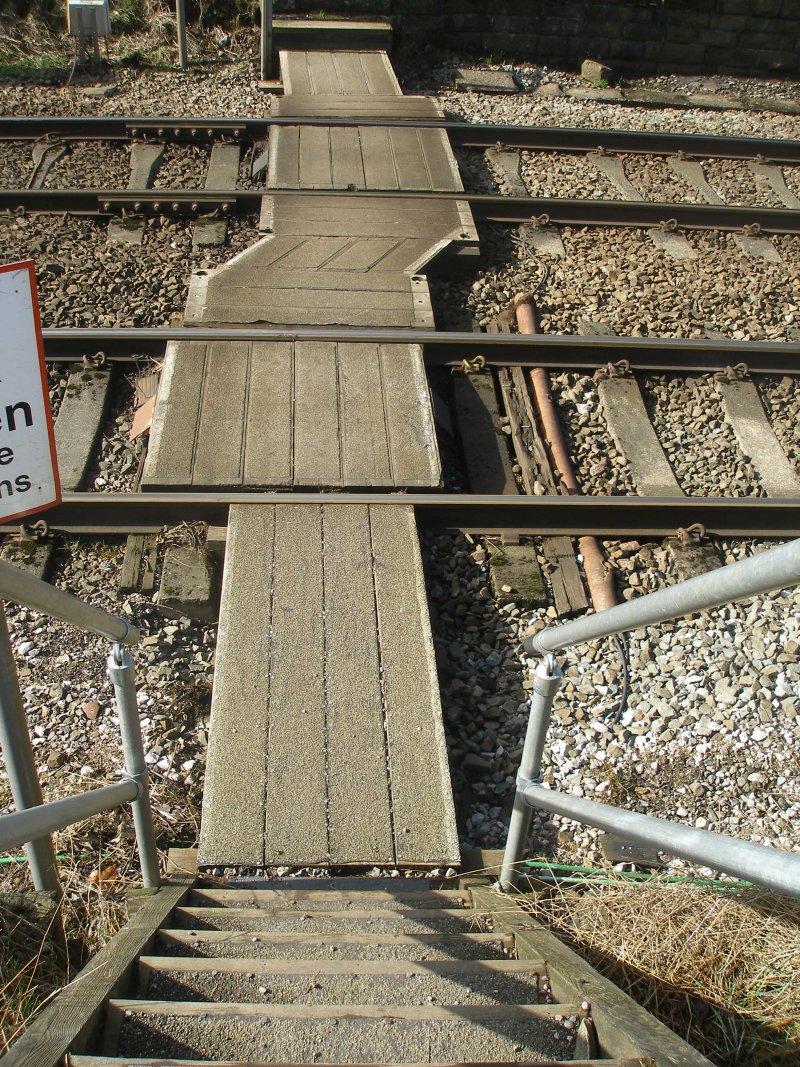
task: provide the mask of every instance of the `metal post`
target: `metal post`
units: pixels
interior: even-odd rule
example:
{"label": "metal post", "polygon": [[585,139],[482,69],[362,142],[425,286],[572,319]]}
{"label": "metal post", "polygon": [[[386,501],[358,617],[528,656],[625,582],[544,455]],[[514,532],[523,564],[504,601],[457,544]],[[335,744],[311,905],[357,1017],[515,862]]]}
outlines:
{"label": "metal post", "polygon": [[155,839],[155,832],[149,793],[147,766],[145,762],[135,684],[135,670],[132,657],[128,649],[116,643],[107,662],[108,675],[114,686],[122,738],[125,772],[139,784],[141,791],[138,798],[132,802],[133,816],[144,886],[157,888],[160,883],[159,865]]}
{"label": "metal post", "polygon": [[260,0],[261,11],[260,56],[261,81],[265,81],[272,77],[272,51],[273,25],[273,0]]}
{"label": "metal post", "polygon": [[188,64],[187,53],[186,21],[185,0],[176,0],[177,38],[179,64],[181,68],[186,68]]}
{"label": "metal post", "polygon": [[587,615],[559,626],[546,629],[524,640],[524,648],[529,654],[554,652],[582,642],[658,623],[741,599],[800,583],[800,538],[780,546],[676,584],[592,615]]}
{"label": "metal post", "polygon": [[[0,743],[17,812],[43,804],[43,800],[18,681],[4,608],[0,602]],[[61,891],[53,844],[49,835],[26,843],[25,848],[36,891]]]}
{"label": "metal post", "polygon": [[530,783],[539,781],[541,777],[541,762],[550,720],[552,705],[563,676],[553,655],[548,655],[539,663],[534,674],[534,685],[526,734],[520,766],[517,776],[516,791],[499,882],[503,891],[515,888],[518,875],[516,867],[522,857],[532,817],[532,809],[525,799],[525,790]]}

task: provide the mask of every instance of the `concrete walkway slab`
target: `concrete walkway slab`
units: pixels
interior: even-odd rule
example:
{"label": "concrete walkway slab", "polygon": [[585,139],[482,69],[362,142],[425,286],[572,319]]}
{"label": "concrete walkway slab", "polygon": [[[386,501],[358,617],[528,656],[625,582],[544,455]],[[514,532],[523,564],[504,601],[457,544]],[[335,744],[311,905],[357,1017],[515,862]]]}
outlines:
{"label": "concrete walkway slab", "polygon": [[755,383],[750,381],[717,381],[717,388],[721,395],[726,418],[732,427],[741,448],[756,469],[761,484],[769,496],[780,498],[797,498],[800,494],[800,482],[791,463],[787,457],[769,422]]}
{"label": "concrete walkway slab", "polygon": [[294,96],[313,95],[327,96],[332,95],[402,95],[401,88],[385,51],[280,51],[280,68],[285,94]]}
{"label": "concrete walkway slab", "polygon": [[[463,187],[451,147],[444,131],[427,128],[288,126],[275,128],[271,137],[269,186],[275,188],[359,189],[425,191],[462,191]],[[281,117],[351,118],[371,118],[430,121],[444,118],[442,109],[430,98],[399,97],[325,96],[310,95],[303,97],[290,96],[278,102],[275,113]]]}
{"label": "concrete walkway slab", "polygon": [[459,853],[422,567],[412,508],[395,505],[289,505],[232,507],[224,578],[199,858],[201,865],[439,865],[457,862]]}
{"label": "concrete walkway slab", "polygon": [[432,487],[439,484],[441,471],[421,350],[418,346],[305,342],[245,342],[177,343],[169,344],[141,486],[151,489],[306,487]]}
{"label": "concrete walkway slab", "polygon": [[609,429],[617,447],[627,458],[639,496],[647,497],[679,497],[683,494],[649,418],[638,384],[634,379],[618,377],[601,380],[598,384],[598,390],[604,413]]}
{"label": "concrete walkway slab", "polygon": [[352,199],[337,194],[303,197],[288,194],[265,199],[261,222],[273,232],[214,271],[200,271],[191,277],[185,315],[186,325],[217,323],[255,323],[426,327],[434,325],[426,287],[418,272],[431,259],[453,242],[473,241],[477,235],[464,216],[464,205],[452,200],[444,205],[432,200],[366,198]]}

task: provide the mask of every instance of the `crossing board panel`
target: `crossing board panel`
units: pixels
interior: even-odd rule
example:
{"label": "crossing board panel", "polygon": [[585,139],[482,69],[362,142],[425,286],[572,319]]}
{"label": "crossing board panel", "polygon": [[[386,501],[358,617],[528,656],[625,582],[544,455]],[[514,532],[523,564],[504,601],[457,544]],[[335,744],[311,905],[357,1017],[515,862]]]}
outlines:
{"label": "crossing board panel", "polygon": [[[458,845],[421,560],[412,508],[401,505],[285,505],[232,506],[224,576],[220,646],[215,677],[199,856],[202,865],[441,865],[458,861]],[[259,640],[244,639],[244,627]]]}
{"label": "crossing board panel", "polygon": [[330,342],[245,342],[177,343],[169,345],[142,482],[145,489],[178,488],[357,487],[361,486],[430,487],[438,485],[441,473],[428,389],[419,346],[407,345],[341,344]]}

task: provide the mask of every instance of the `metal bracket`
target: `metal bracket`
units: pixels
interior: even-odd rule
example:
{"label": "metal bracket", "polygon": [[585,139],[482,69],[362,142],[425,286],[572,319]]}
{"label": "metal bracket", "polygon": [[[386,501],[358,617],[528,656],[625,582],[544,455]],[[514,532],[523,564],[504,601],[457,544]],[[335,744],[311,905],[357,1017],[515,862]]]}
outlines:
{"label": "metal bracket", "polygon": [[541,785],[543,782],[543,772],[540,772],[537,776],[529,778],[518,772],[515,781],[517,791],[524,794],[529,786],[534,785]]}
{"label": "metal bracket", "polygon": [[133,773],[124,768],[120,776],[121,780],[126,780],[131,781],[136,785],[137,791],[137,797],[134,799],[137,800],[145,794],[149,778],[149,773],[146,765],[145,768],[138,774]]}
{"label": "metal bracket", "polygon": [[542,215],[536,216],[531,216],[530,222],[534,230],[543,228],[550,225],[551,219],[548,213],[543,213]]}
{"label": "metal bracket", "polygon": [[743,236],[750,237],[758,237],[762,232],[762,228],[761,223],[755,222],[753,223],[744,225],[741,232]]}
{"label": "metal bracket", "polygon": [[663,232],[668,233],[676,232],[679,228],[678,219],[672,218],[665,220],[661,220],[658,224],[658,229]]}
{"label": "metal bracket", "polygon": [[714,373],[714,381],[720,383],[740,381],[745,379],[749,374],[749,367],[745,362],[741,362],[732,366],[728,365],[721,371]]}
{"label": "metal bracket", "polygon": [[235,205],[231,200],[205,196],[201,194],[194,200],[165,201],[159,196],[134,198],[123,196],[114,196],[99,201],[98,207],[103,213],[124,215],[127,210],[136,215],[154,215],[165,214],[195,216],[203,209],[217,212],[224,215],[228,214]]}
{"label": "metal bracket", "polygon": [[629,360],[624,359],[614,362],[609,362],[597,370],[593,376],[595,381],[600,381],[608,379],[623,378],[631,375],[631,365]]}
{"label": "metal bracket", "polygon": [[706,531],[704,525],[700,523],[695,523],[685,528],[679,527],[676,531],[676,537],[682,547],[688,547],[695,544],[699,544],[707,539]]}

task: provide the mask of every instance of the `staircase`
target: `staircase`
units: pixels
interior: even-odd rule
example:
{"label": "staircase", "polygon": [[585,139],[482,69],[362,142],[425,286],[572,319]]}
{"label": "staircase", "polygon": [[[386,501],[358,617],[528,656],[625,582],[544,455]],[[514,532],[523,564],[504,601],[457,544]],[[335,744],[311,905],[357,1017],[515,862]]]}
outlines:
{"label": "staircase", "polygon": [[435,889],[424,879],[328,879],[249,883],[256,888],[222,887],[177,872],[156,895],[143,896],[129,923],[34,1022],[7,1055],[7,1066],[55,1067],[67,1052],[70,1067],[190,1067],[213,1063],[236,1067],[276,1064],[534,1063],[639,1067],[711,1067],[702,1057],[588,967],[507,897],[498,896],[484,880],[455,889]]}

